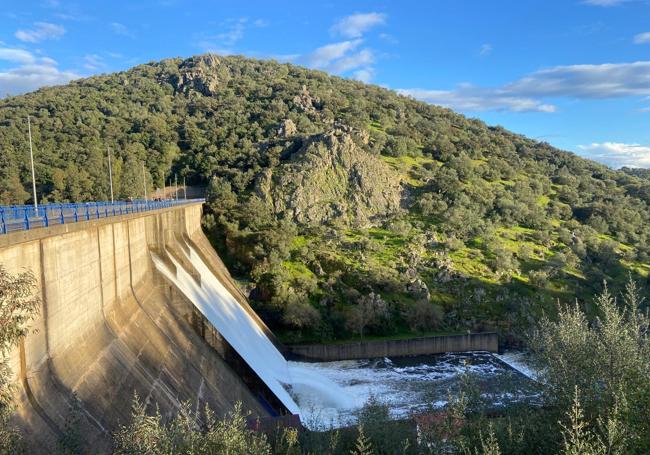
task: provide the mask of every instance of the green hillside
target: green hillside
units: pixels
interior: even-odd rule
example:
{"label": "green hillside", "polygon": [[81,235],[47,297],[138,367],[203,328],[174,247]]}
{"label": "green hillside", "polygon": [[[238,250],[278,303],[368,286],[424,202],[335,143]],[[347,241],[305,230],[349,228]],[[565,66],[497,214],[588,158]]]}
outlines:
{"label": "green hillside", "polygon": [[208,187],[208,202],[204,222],[207,233],[264,318],[286,341],[339,339],[362,336],[399,336],[415,333],[496,330],[516,341],[527,326],[544,312],[555,312],[557,298],[565,302],[592,295],[606,278],[616,292],[629,274],[645,283],[650,271],[650,181],[643,173],[617,171],[538,142],[431,105],[412,100],[385,89],[286,64],[235,57],[205,56],[140,65],[126,72],[94,77],[0,101],[0,204],[24,203],[30,200],[25,116],[32,115],[38,192],[45,201],[106,200],[109,195],[106,148],[113,150],[115,186],[120,198],[142,195],[141,162],[145,163],[151,189],[162,186],[174,175]]}

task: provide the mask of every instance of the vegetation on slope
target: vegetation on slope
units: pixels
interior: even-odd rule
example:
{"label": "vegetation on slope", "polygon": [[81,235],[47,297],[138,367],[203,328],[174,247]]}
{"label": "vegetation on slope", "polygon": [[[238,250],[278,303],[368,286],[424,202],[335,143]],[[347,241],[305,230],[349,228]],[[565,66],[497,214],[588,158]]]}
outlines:
{"label": "vegetation on slope", "polygon": [[371,398],[359,412],[357,425],[349,428],[319,432],[278,429],[267,436],[253,433],[245,428],[245,421],[237,410],[223,422],[216,422],[208,409],[204,415],[185,406],[175,418],[165,421],[160,415],[148,416],[143,406],[135,402],[132,422],[120,429],[116,436],[116,453],[182,453],[293,454],[312,453],[335,454],[482,454],[574,454],[578,455],[617,454],[647,454],[650,449],[650,424],[647,418],[650,407],[650,346],[648,337],[649,321],[647,315],[639,310],[643,300],[635,283],[629,281],[619,306],[607,288],[592,301],[598,315],[596,324],[589,324],[586,315],[576,306],[560,307],[557,322],[545,318],[535,325],[530,345],[534,347],[532,358],[538,370],[539,405],[515,404],[495,409],[494,396],[483,396],[478,385],[480,378],[468,373],[463,377],[457,390],[450,391],[449,402],[441,409],[434,404],[409,420],[391,421],[388,405],[380,398]]}
{"label": "vegetation on slope", "polygon": [[[142,195],[141,162],[145,163],[150,189],[163,186],[175,173],[192,183],[209,185],[205,227],[217,249],[250,292],[253,303],[268,323],[290,341],[431,332],[438,330],[495,330],[515,336],[546,312],[555,312],[554,300],[590,296],[606,278],[617,291],[628,273],[645,283],[650,271],[650,181],[641,174],[616,171],[507,131],[379,88],[286,64],[233,57],[198,56],[187,60],[172,59],[0,101],[0,204],[29,202],[25,117],[32,114],[38,192],[47,202],[108,199],[107,146],[112,149],[115,188],[120,198]],[[592,305],[584,308],[592,316]]]}

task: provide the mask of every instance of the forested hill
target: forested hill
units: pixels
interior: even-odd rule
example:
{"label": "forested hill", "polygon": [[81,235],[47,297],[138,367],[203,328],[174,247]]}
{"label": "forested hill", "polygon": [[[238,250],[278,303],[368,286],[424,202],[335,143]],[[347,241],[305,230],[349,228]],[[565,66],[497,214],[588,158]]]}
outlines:
{"label": "forested hill", "polygon": [[29,202],[29,176],[26,115],[32,116],[38,194],[46,201],[106,200],[109,194],[106,149],[112,149],[115,189],[120,198],[141,196],[143,161],[152,190],[176,174],[194,184],[209,185],[205,227],[221,254],[249,292],[260,313],[286,339],[321,339],[416,332],[496,329],[514,335],[544,311],[553,311],[557,297],[566,302],[594,291],[606,278],[615,286],[629,274],[645,281],[650,270],[650,178],[611,169],[549,146],[440,108],[397,95],[392,91],[286,64],[235,57],[205,56],[142,65],[125,72],[90,78],[0,101],[0,204]]}

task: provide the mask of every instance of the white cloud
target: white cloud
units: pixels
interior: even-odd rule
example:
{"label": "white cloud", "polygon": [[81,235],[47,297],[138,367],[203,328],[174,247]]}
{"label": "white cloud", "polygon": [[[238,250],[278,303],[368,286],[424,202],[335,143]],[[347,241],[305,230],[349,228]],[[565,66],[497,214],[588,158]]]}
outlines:
{"label": "white cloud", "polygon": [[584,0],[584,2],[583,3],[596,6],[601,6],[605,7],[618,6],[631,0]]}
{"label": "white cloud", "polygon": [[636,62],[632,63],[562,66],[541,70],[500,87],[482,87],[469,84],[461,84],[452,90],[405,89],[398,90],[401,94],[409,95],[421,100],[463,111],[505,111],[522,112],[527,111],[554,112],[556,107],[543,101],[546,98],[603,99],[650,95],[650,62]]}
{"label": "white cloud", "polygon": [[65,28],[60,25],[44,22],[36,22],[33,29],[16,31],[15,37],[22,41],[26,42],[35,43],[51,39],[58,39],[65,34]]}
{"label": "white cloud", "polygon": [[244,34],[245,25],[248,19],[245,18],[234,20],[229,20],[228,22],[227,29],[223,32],[215,35],[216,40],[227,46],[232,46],[243,38]]}
{"label": "white cloud", "polygon": [[353,75],[354,79],[358,80],[362,82],[367,83],[373,78],[375,72],[373,68],[372,67],[368,67],[366,68],[360,69],[354,72]]}
{"label": "white cloud", "polygon": [[347,53],[355,49],[363,42],[360,38],[355,40],[345,41],[326,45],[318,48],[306,57],[308,66],[319,69],[326,69],[333,61],[342,57]]}
{"label": "white cloud", "polygon": [[130,38],[135,38],[135,36],[129,29],[126,25],[117,22],[113,22],[109,24],[109,25],[113,32],[118,35],[124,36]]}
{"label": "white cloud", "polygon": [[372,12],[370,13],[361,13],[355,14],[345,17],[334,24],[331,29],[331,32],[336,35],[340,35],[349,38],[360,38],[365,32],[378,25],[384,24],[386,20],[386,15],[380,13]]}
{"label": "white cloud", "polygon": [[490,43],[486,43],[482,45],[479,51],[479,54],[482,56],[486,56],[490,55],[493,51],[493,47]]}
{"label": "white cloud", "polygon": [[378,35],[380,39],[390,44],[396,44],[399,42],[398,41],[393,35],[386,33],[381,33]]}
{"label": "white cloud", "polygon": [[199,34],[197,45],[205,51],[216,53],[222,55],[230,55],[238,53],[234,49],[235,45],[244,38],[246,30],[252,27],[259,28],[267,27],[270,23],[263,19],[249,20],[249,18],[244,17],[240,18],[234,18],[228,19],[220,24],[222,31],[216,34]]}
{"label": "white cloud", "polygon": [[364,66],[366,67],[374,63],[374,53],[369,49],[364,49],[356,53],[351,54],[336,61],[330,66],[330,70],[337,73],[342,73]]}
{"label": "white cloud", "polygon": [[21,49],[9,48],[0,48],[0,60],[1,60],[25,64],[33,63],[35,60],[34,56],[29,52],[25,50]]}
{"label": "white cloud", "polygon": [[505,86],[506,91],[517,93],[524,93],[531,96],[562,96],[578,98],[604,99],[631,96],[645,96],[650,95],[650,60],[630,63],[589,65],[576,65],[562,66],[541,70]]}
{"label": "white cloud", "polygon": [[541,102],[535,99],[511,95],[497,89],[488,89],[466,84],[461,84],[454,90],[399,89],[397,92],[423,101],[461,111],[472,112],[484,111],[541,112],[552,112],[556,110],[555,106]]}
{"label": "white cloud", "polygon": [[304,56],[301,60],[308,66],[314,68],[323,70],[334,73],[341,74],[356,70],[352,75],[356,79],[369,82],[374,73],[374,69],[372,66],[375,60],[375,55],[373,51],[367,48],[356,51],[363,41],[362,39],[356,39],[326,45],[318,48],[310,54]]}
{"label": "white cloud", "polygon": [[578,147],[585,156],[613,167],[639,167],[650,168],[650,146],[645,146],[638,144],[631,144],[611,142],[606,142],[602,143],[594,143],[587,145],[581,145]]}
{"label": "white cloud", "polygon": [[96,71],[102,69],[106,67],[106,65],[102,57],[96,54],[91,54],[84,56],[84,62],[83,67],[91,71]]}
{"label": "white cloud", "polygon": [[643,32],[645,33],[640,33],[634,36],[634,43],[637,44],[645,44],[650,43],[650,32]]}
{"label": "white cloud", "polygon": [[[31,57],[26,59],[23,55],[20,60],[15,59],[10,60],[21,64],[20,66],[6,70],[0,71],[0,97],[7,95],[14,95],[32,91],[44,86],[64,84],[81,76],[71,71],[62,71],[58,69],[56,61],[48,57],[37,58],[28,53]],[[1,56],[6,49],[0,49],[0,56]]]}

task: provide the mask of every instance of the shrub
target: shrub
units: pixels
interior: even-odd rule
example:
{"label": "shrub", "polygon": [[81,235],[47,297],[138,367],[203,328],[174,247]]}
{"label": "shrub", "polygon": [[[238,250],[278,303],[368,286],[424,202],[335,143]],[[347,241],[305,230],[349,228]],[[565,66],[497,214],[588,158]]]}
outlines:
{"label": "shrub", "polygon": [[408,306],[404,314],[404,318],[411,330],[422,332],[434,330],[439,327],[444,315],[444,313],[441,307],[432,303],[424,301],[420,301]]}

